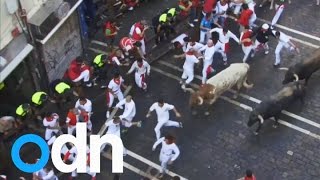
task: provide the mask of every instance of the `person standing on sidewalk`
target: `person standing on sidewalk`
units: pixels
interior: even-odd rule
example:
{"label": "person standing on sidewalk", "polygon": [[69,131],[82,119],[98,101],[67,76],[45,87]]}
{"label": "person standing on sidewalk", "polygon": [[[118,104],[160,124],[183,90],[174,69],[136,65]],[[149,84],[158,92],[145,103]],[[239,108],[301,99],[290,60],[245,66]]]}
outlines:
{"label": "person standing on sidewalk", "polygon": [[115,37],[117,34],[119,30],[119,27],[116,26],[116,23],[114,19],[111,19],[107,21],[104,28],[104,32],[107,39],[107,43],[110,48],[111,48],[114,42],[115,38]]}
{"label": "person standing on sidewalk", "polygon": [[284,47],[287,49],[291,52],[294,50],[298,53],[300,53],[300,51],[299,50],[291,40],[291,37],[282,32],[278,31],[273,31],[274,36],[275,34],[276,39],[278,39],[278,43],[275,50],[275,62],[273,66],[276,68],[280,67],[281,57],[280,53],[281,51]]}
{"label": "person standing on sidewalk", "polygon": [[[191,11],[192,6],[192,2],[189,0],[179,0],[179,4],[177,5],[179,5],[180,13],[180,18],[182,19],[187,18],[188,14],[189,16]],[[193,21],[195,20],[193,18],[191,22],[189,21],[188,23],[190,27],[194,27]]]}
{"label": "person standing on sidewalk", "polygon": [[156,147],[161,143],[162,145],[161,152],[160,150],[159,161],[160,159],[162,169],[160,170],[160,174],[158,177],[158,178],[162,178],[164,174],[166,174],[168,173],[167,166],[168,165],[172,164],[179,156],[180,155],[180,151],[176,144],[175,143],[175,139],[173,136],[169,135],[166,136],[161,138],[160,138],[155,142],[152,148],[152,151],[155,151]]}
{"label": "person standing on sidewalk", "polygon": [[182,124],[183,123],[170,120],[169,119],[169,111],[172,110],[175,112],[176,116],[177,117],[181,117],[181,114],[176,110],[175,106],[164,102],[164,100],[160,98],[157,102],[156,102],[150,107],[148,112],[146,116],[146,118],[149,118],[151,116],[151,112],[155,110],[157,115],[158,122],[154,130],[155,131],[157,140],[159,140],[160,139],[161,131],[160,131],[163,126],[171,126],[178,127],[182,128]]}
{"label": "person standing on sidewalk", "polygon": [[136,42],[140,42],[141,44],[141,49],[144,57],[146,55],[145,38],[145,31],[149,29],[149,25],[148,27],[147,24],[146,20],[141,20],[133,25],[130,30],[130,34],[132,39]]}
{"label": "person standing on sidewalk", "polygon": [[192,5],[190,9],[189,22],[190,27],[192,23],[193,24],[194,22],[198,22],[198,13],[197,11],[200,4],[200,0],[191,0]]}

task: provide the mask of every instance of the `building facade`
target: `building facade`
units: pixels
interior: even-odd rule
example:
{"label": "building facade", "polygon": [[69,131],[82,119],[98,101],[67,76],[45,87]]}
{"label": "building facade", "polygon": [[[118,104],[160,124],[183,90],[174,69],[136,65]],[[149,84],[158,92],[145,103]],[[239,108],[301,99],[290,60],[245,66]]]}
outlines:
{"label": "building facade", "polygon": [[0,20],[1,24],[0,29],[0,99],[1,97],[0,107],[5,109],[0,115],[15,111],[16,106],[20,104],[29,102],[33,93],[39,90],[47,91],[49,82],[55,79],[62,78],[71,61],[82,54],[82,45],[81,32],[79,22],[79,17],[77,9],[83,0],[0,0]]}

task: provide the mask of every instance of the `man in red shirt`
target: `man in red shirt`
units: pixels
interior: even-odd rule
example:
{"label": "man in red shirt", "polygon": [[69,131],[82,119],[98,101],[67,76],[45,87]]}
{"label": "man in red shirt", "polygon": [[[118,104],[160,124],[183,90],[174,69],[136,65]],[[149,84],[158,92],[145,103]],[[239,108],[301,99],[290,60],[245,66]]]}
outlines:
{"label": "man in red shirt", "polygon": [[240,41],[242,45],[242,49],[245,55],[244,56],[243,61],[245,64],[247,60],[250,53],[253,49],[253,43],[250,37],[252,36],[252,32],[249,27],[248,25],[246,26],[245,27],[243,33],[242,31],[240,37]]}
{"label": "man in red shirt", "polygon": [[109,46],[113,45],[115,37],[117,34],[119,29],[120,28],[116,26],[116,23],[114,19],[110,19],[112,20],[107,21],[104,28],[104,32],[107,39],[107,42]]}
{"label": "man in red shirt", "polygon": [[130,34],[133,41],[134,40],[136,42],[140,42],[141,44],[141,49],[143,53],[144,57],[146,55],[145,44],[145,31],[149,29],[148,25],[147,27],[147,22],[145,20],[141,20],[133,25],[130,30]]}
{"label": "man in red shirt", "polygon": [[77,78],[81,73],[81,67],[82,61],[81,57],[77,57],[76,59],[72,60],[67,71],[67,75],[69,79],[73,80]]}
{"label": "man in red shirt", "polygon": [[238,22],[239,26],[240,26],[239,31],[240,33],[244,31],[245,26],[249,26],[249,21],[253,13],[253,11],[249,9],[248,5],[246,4],[242,4],[242,11],[240,15],[239,19],[236,19],[235,17],[235,21]]}
{"label": "man in red shirt", "polygon": [[205,0],[203,7],[203,11],[202,12],[205,17],[205,14],[210,13],[214,12],[213,11],[216,7],[216,0]]}

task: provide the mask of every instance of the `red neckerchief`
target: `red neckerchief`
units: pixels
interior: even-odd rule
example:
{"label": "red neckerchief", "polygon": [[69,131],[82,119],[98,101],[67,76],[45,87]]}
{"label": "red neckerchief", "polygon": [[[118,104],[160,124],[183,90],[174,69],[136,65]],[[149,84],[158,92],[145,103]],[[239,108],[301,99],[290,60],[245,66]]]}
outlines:
{"label": "red neckerchief", "polygon": [[49,123],[50,122],[54,119],[51,117],[46,117],[46,119]]}
{"label": "red neckerchief", "polygon": [[116,80],[118,79],[114,79],[114,82],[118,85],[119,85],[121,81],[119,80],[121,79]]}
{"label": "red neckerchief", "polygon": [[143,65],[143,63],[137,63],[139,68],[141,68]]}

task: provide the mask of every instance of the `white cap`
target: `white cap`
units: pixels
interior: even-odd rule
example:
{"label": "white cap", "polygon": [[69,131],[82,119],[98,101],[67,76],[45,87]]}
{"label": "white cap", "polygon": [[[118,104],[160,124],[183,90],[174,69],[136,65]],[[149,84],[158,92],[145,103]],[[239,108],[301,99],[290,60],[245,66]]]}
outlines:
{"label": "white cap", "polygon": [[265,24],[262,25],[262,28],[266,30],[270,29],[269,28],[269,25],[265,23]]}

